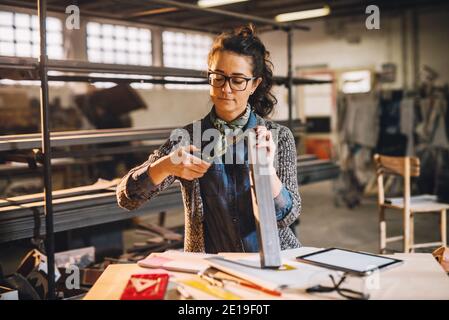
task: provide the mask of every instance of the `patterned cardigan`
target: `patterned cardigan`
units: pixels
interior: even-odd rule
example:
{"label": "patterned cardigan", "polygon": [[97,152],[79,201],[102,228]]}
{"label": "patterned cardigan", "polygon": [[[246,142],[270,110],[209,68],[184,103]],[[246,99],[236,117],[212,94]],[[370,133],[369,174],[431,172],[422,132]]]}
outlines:
{"label": "patterned cardigan", "polygon": [[[185,227],[184,250],[190,252],[205,252],[203,221],[203,207],[200,190],[200,184],[198,179],[190,181],[170,175],[158,185],[153,185],[148,177],[147,172],[149,165],[172,151],[177,142],[169,139],[158,149],[154,151],[144,163],[130,170],[117,186],[116,193],[118,205],[127,210],[132,210],[138,208],[145,202],[150,200],[172,184],[176,179],[180,181],[185,214]],[[300,247],[301,245],[289,226],[297,219],[301,210],[301,199],[299,193],[297,181],[297,156],[294,138],[290,130],[286,127],[256,115],[257,119],[257,125],[265,126],[272,132],[273,138],[277,146],[274,165],[279,178],[291,195],[292,201],[292,208],[278,224],[279,237],[282,250]],[[194,123],[183,127],[192,137]]]}

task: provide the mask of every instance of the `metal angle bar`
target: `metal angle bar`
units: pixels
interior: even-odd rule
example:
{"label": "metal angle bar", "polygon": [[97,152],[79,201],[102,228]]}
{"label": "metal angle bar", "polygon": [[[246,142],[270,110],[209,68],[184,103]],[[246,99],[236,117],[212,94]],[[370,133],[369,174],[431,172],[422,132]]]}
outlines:
{"label": "metal angle bar", "polygon": [[[80,73],[110,73],[136,75],[165,76],[177,77],[198,78],[202,79],[206,77],[205,71],[197,70],[175,68],[148,66],[140,66],[97,63],[78,61],[49,60],[48,65],[49,70]],[[37,58],[0,57],[0,68],[9,69],[15,69],[20,68],[26,70],[36,71],[38,64]],[[63,81],[66,76],[68,80],[79,81],[90,78],[100,81],[108,81],[112,82],[115,78],[118,82],[124,78],[93,77],[86,75],[50,75],[49,78],[55,81]],[[332,80],[319,80],[304,78],[292,78],[293,85],[324,84],[332,83]],[[288,77],[276,76],[273,79],[275,84],[280,85],[286,85]],[[128,78],[137,81],[149,82],[153,79],[140,79]],[[198,81],[192,81],[192,84],[199,84],[204,82]],[[180,83],[186,83],[186,81],[180,81]]]}
{"label": "metal angle bar", "polygon": [[74,157],[77,158],[89,158],[108,155],[113,155],[133,153],[150,153],[154,151],[160,143],[152,143],[152,145],[147,144],[139,146],[124,146],[105,148],[98,148],[82,150],[60,151],[53,151],[53,159],[58,158]]}
{"label": "metal angle bar", "polygon": [[[200,70],[153,66],[128,65],[99,63],[75,60],[59,60],[49,59],[47,64],[48,70],[65,72],[86,73],[114,73],[138,75],[165,76],[181,77],[202,78],[206,78],[206,73]],[[0,57],[0,67],[9,69],[14,68],[19,68],[27,70],[37,70],[39,64],[38,59],[34,58],[4,57]]]}
{"label": "metal angle bar", "polygon": [[[88,207],[106,203],[113,203],[116,205],[115,191],[102,191],[96,193],[88,194],[72,195],[56,199],[54,201],[55,214],[59,214],[60,211],[76,208]],[[29,203],[19,200],[6,207],[0,207],[0,221],[12,218],[16,214],[31,214],[31,211],[37,208],[43,215],[43,209],[44,202],[38,199],[35,201]],[[180,192],[179,184],[176,184],[161,192],[161,195],[171,194]],[[7,200],[6,198],[1,200]]]}
{"label": "metal angle bar", "polygon": [[271,178],[267,170],[267,165],[262,163],[263,159],[267,159],[266,154],[266,150],[260,149],[256,149],[256,138],[250,134],[248,142],[248,151],[250,163],[250,171],[251,193],[253,209],[259,246],[261,268],[277,268],[281,266],[280,243],[277,224],[271,184]]}
{"label": "metal angle bar", "polygon": [[[137,216],[149,213],[154,213],[177,207],[182,207],[182,204],[179,187],[176,192],[163,192],[151,202],[134,211],[125,213],[123,209],[119,208],[116,204],[115,195],[111,195],[102,200],[109,200],[109,202],[85,207],[79,207],[68,208],[55,214],[55,230],[57,232],[115,221],[128,219]],[[0,242],[4,242],[33,236],[33,214],[28,210],[27,215],[19,219],[0,220]],[[43,225],[40,233],[45,234],[45,225]]]}
{"label": "metal angle bar", "polygon": [[[142,83],[165,84],[182,84],[201,85],[208,84],[208,80],[178,80],[156,79],[139,78],[131,77],[128,78],[124,77],[107,77],[83,75],[56,75],[54,76],[48,76],[49,81],[56,81],[79,82],[103,82],[126,83]],[[318,80],[306,78],[292,78],[291,85],[311,85],[328,84],[334,82],[331,80]],[[274,85],[288,85],[288,78],[278,76],[274,78]],[[32,79],[26,79],[29,80],[34,80]]]}
{"label": "metal angle bar", "polygon": [[81,76],[69,75],[63,75],[59,76],[48,76],[49,81],[54,81],[77,82],[88,82],[92,83],[99,82],[127,83],[140,83],[163,84],[173,84],[196,85],[203,85],[208,84],[207,80],[194,81],[192,80],[177,80],[155,79],[148,79],[140,78],[141,79],[132,78],[105,77]]}
{"label": "metal angle bar", "polygon": [[188,69],[174,68],[167,67],[147,66],[132,65],[110,64],[89,62],[72,60],[69,61],[65,60],[49,60],[49,70],[70,72],[107,73],[136,74],[141,75],[164,76],[189,77],[196,78],[205,78],[206,74],[204,71]]}
{"label": "metal angle bar", "polygon": [[[129,127],[127,128],[101,129],[86,130],[72,131],[67,131],[51,132],[51,137],[66,137],[86,135],[99,134],[116,134],[133,132],[136,133],[144,133],[144,134],[152,132],[158,137],[165,135],[163,134],[169,135],[172,130],[176,129],[176,127],[147,128],[133,128]],[[0,136],[0,142],[3,141],[26,139],[32,139],[41,137],[39,133],[31,133],[33,134],[28,134],[6,135]]]}
{"label": "metal angle bar", "polygon": [[[53,192],[54,203],[56,208],[55,211],[58,211],[56,206],[60,204],[74,204],[77,206],[87,206],[91,204],[87,203],[92,200],[96,201],[106,199],[115,191],[115,185],[119,182],[113,180],[103,184],[102,182],[91,185],[59,190]],[[43,196],[42,193],[27,195],[7,198],[0,198],[0,208],[7,206],[12,207],[17,206],[18,210],[27,209],[42,206]],[[162,192],[162,194],[166,194],[179,192],[179,185],[174,184]],[[2,211],[8,212],[8,209],[0,209]],[[9,209],[9,211],[13,211],[13,209]],[[0,219],[4,216],[0,215]],[[115,202],[115,199],[111,201]]]}
{"label": "metal angle bar", "polygon": [[[111,191],[110,189],[115,187],[119,181],[117,180],[110,181],[99,181],[91,185],[82,186],[73,188],[58,190],[52,192],[53,198],[54,199],[71,197],[85,194],[89,194],[102,192]],[[6,206],[12,203],[22,204],[31,202],[42,201],[44,194],[42,193],[38,193],[34,194],[30,194],[2,199],[0,197],[0,207]]]}
{"label": "metal angle bar", "polygon": [[[173,208],[182,207],[182,202],[179,195],[175,198],[171,199],[164,197],[158,201],[157,205],[150,208],[141,208],[135,211],[125,214],[122,209],[113,204],[102,206],[98,206],[91,208],[83,208],[64,212],[64,215],[59,216],[55,216],[55,231],[57,232],[106,223],[115,221],[124,220],[137,216],[150,213],[154,213]],[[20,225],[16,223],[8,226],[4,224],[0,225],[0,230],[3,229],[0,235],[0,242],[15,240],[22,238],[28,238],[33,236],[33,227],[33,218],[31,217],[22,221]],[[45,234],[45,222],[41,230],[41,234]]]}
{"label": "metal angle bar", "polygon": [[[169,138],[170,134],[162,133],[158,134],[153,132],[132,132],[110,133],[97,133],[88,135],[58,136],[51,136],[52,147],[59,147],[79,145],[99,144],[117,142],[124,142],[142,140],[164,140]],[[0,140],[0,151],[20,150],[40,148],[39,140],[35,138],[30,138],[22,139],[20,137],[16,139],[12,138],[8,140]]]}
{"label": "metal angle bar", "polygon": [[[52,147],[60,147],[76,145],[97,144],[116,142],[122,142],[142,140],[153,140],[154,144],[159,140],[163,140],[167,139],[175,128],[145,129],[135,129],[131,128],[117,129],[91,130],[78,131],[56,132],[51,133],[51,137]],[[0,136],[0,151],[21,150],[40,148],[40,142],[39,138],[40,134],[21,134],[19,135],[12,135]],[[292,131],[295,135],[305,128],[300,122],[294,119]],[[280,124],[285,124],[285,121],[279,121]]]}

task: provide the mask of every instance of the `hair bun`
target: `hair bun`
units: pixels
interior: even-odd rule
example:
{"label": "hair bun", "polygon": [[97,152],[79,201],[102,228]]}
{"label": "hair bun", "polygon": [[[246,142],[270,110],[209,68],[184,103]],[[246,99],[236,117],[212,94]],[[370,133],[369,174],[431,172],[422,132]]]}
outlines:
{"label": "hair bun", "polygon": [[254,37],[256,32],[255,29],[254,25],[251,23],[247,25],[239,28],[236,33],[238,36],[247,37]]}

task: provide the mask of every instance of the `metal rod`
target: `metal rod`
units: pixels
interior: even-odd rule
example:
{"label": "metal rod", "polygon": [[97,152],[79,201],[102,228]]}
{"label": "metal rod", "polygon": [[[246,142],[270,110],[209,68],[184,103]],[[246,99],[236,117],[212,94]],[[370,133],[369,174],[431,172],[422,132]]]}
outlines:
{"label": "metal rod", "polygon": [[[174,127],[163,127],[165,128],[145,129],[128,128],[114,129],[86,130],[74,131],[54,132],[50,134],[52,148],[79,145],[102,144],[106,143],[121,142],[144,140],[149,140],[155,143],[160,143],[155,140],[164,140],[168,138]],[[0,151],[28,150],[41,147],[40,134],[19,134],[17,135],[8,135],[0,136]],[[297,120],[293,121],[292,131],[294,135],[301,133],[306,128]],[[283,125],[288,125],[288,121],[277,121]]]}
{"label": "metal rod", "polygon": [[51,149],[49,120],[48,95],[47,63],[46,30],[46,17],[47,15],[46,0],[38,0],[38,9],[40,40],[40,50],[39,67],[41,83],[41,121],[42,143],[42,148],[44,159],[44,181],[45,203],[46,231],[46,241],[45,245],[47,258],[48,274],[48,299],[51,300],[55,299],[55,268],[54,245],[53,213],[52,198],[52,182],[51,159]]}
{"label": "metal rod", "polygon": [[406,11],[401,14],[401,27],[402,39],[401,37],[402,43],[402,61],[403,87],[406,92],[409,88],[408,83],[408,63],[407,32],[407,17],[406,12],[408,11]]}
{"label": "metal rod", "polygon": [[[48,70],[54,71],[78,73],[111,73],[135,75],[163,76],[195,78],[201,79],[199,81],[193,81],[189,83],[185,81],[180,82],[190,84],[203,84],[203,79],[206,78],[206,73],[200,70],[171,68],[167,67],[147,66],[137,66],[114,64],[95,63],[82,61],[62,61],[50,59],[47,64]],[[38,66],[38,61],[34,58],[0,57],[0,69],[15,69],[18,67],[28,71],[34,71]],[[332,83],[332,81],[324,80],[318,80],[303,78],[293,78],[293,84],[296,85]],[[48,77],[51,80],[56,80],[67,81],[73,79],[73,81],[81,81],[78,75],[68,75],[52,75]],[[92,77],[83,75],[88,82],[89,77],[93,79],[98,78],[105,81],[115,82],[115,80],[120,81],[127,78]],[[273,78],[275,85],[285,85],[287,81],[286,77],[275,76]],[[151,82],[151,79],[134,79],[136,83],[140,81],[147,82]],[[27,78],[27,80],[38,79],[36,78]],[[168,82],[173,80],[163,80]]]}
{"label": "metal rod", "polygon": [[287,28],[291,29],[292,27],[296,29],[308,31],[310,28],[306,26],[291,24],[280,23],[274,20],[255,16],[233,12],[218,9],[204,8],[198,6],[193,4],[184,3],[170,0],[148,0],[147,2],[157,3],[163,5],[193,10],[209,13],[225,16],[241,19],[241,20],[257,22],[270,25],[277,28],[282,29]]}
{"label": "metal rod", "polygon": [[196,81],[188,80],[176,80],[158,79],[130,78],[104,77],[96,77],[81,75],[82,76],[66,75],[62,75],[60,76],[48,76],[48,80],[51,81],[77,82],[88,82],[92,83],[101,82],[126,83],[139,83],[162,84],[172,84],[195,85],[209,85],[207,80],[201,80]]}
{"label": "metal rod", "polygon": [[414,66],[413,64],[414,70],[413,69],[414,74],[414,90],[417,91],[419,90],[420,81],[419,76],[420,67],[419,46],[419,20],[418,13],[416,9],[415,8],[412,12],[412,27],[413,33],[412,31],[413,39],[413,56]]}
{"label": "metal rod", "polygon": [[[155,129],[146,129],[142,130],[129,128],[128,132],[114,131],[102,133],[94,130],[92,133],[78,134],[75,133],[71,134],[51,134],[51,148],[59,147],[79,145],[99,144],[117,142],[124,142],[140,140],[164,140],[169,138],[171,131],[164,129],[159,130]],[[0,151],[19,150],[26,150],[40,147],[40,139],[33,135],[10,135],[6,136],[0,137]]]}
{"label": "metal rod", "polygon": [[49,69],[56,71],[67,72],[83,72],[87,73],[92,72],[103,73],[101,72],[110,73],[135,74],[143,75],[164,76],[190,77],[201,78],[206,78],[206,71],[177,68],[165,67],[149,66],[127,65],[115,64],[95,63],[83,61],[75,61],[49,60]]}
{"label": "metal rod", "polygon": [[[97,129],[89,130],[61,131],[62,132],[53,132],[50,134],[51,138],[60,137],[75,137],[78,139],[80,136],[106,134],[114,134],[119,135],[123,133],[130,133],[132,132],[137,134],[140,133],[148,134],[148,136],[142,136],[138,138],[138,140],[151,139],[160,139],[159,137],[165,138],[161,135],[166,134],[168,137],[172,130],[176,129],[176,127],[145,128],[134,128],[128,127],[130,128]],[[2,135],[0,137],[0,142],[7,142],[12,141],[16,142],[25,141],[23,140],[29,141],[30,139],[37,140],[41,135],[37,133],[35,134],[33,133],[31,134]],[[52,146],[54,146],[53,141],[52,139]],[[154,134],[154,136],[150,136],[150,134]],[[108,141],[111,142],[118,142],[116,141]],[[98,141],[99,144],[102,141]]]}
{"label": "metal rod", "polygon": [[291,29],[287,32],[287,41],[288,69],[287,78],[288,100],[288,126],[290,130],[293,130],[293,117],[292,113],[293,105],[292,88],[293,84],[292,63],[292,51],[293,33]]}

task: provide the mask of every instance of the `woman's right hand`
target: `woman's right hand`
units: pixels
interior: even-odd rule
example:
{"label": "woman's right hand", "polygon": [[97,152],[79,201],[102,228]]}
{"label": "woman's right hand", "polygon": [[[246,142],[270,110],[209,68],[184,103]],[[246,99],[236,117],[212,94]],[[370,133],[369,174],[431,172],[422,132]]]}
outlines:
{"label": "woman's right hand", "polygon": [[171,163],[170,170],[172,175],[188,180],[191,180],[202,177],[207,171],[211,164],[192,154],[194,152],[201,151],[193,145],[190,145],[186,147],[181,147],[169,154],[169,159]]}
{"label": "woman's right hand", "polygon": [[171,175],[188,180],[190,181],[203,176],[209,168],[211,164],[191,154],[192,152],[199,151],[199,149],[192,145],[181,147],[156,161],[150,166],[148,172],[150,177],[154,184],[159,184],[167,177]]}

